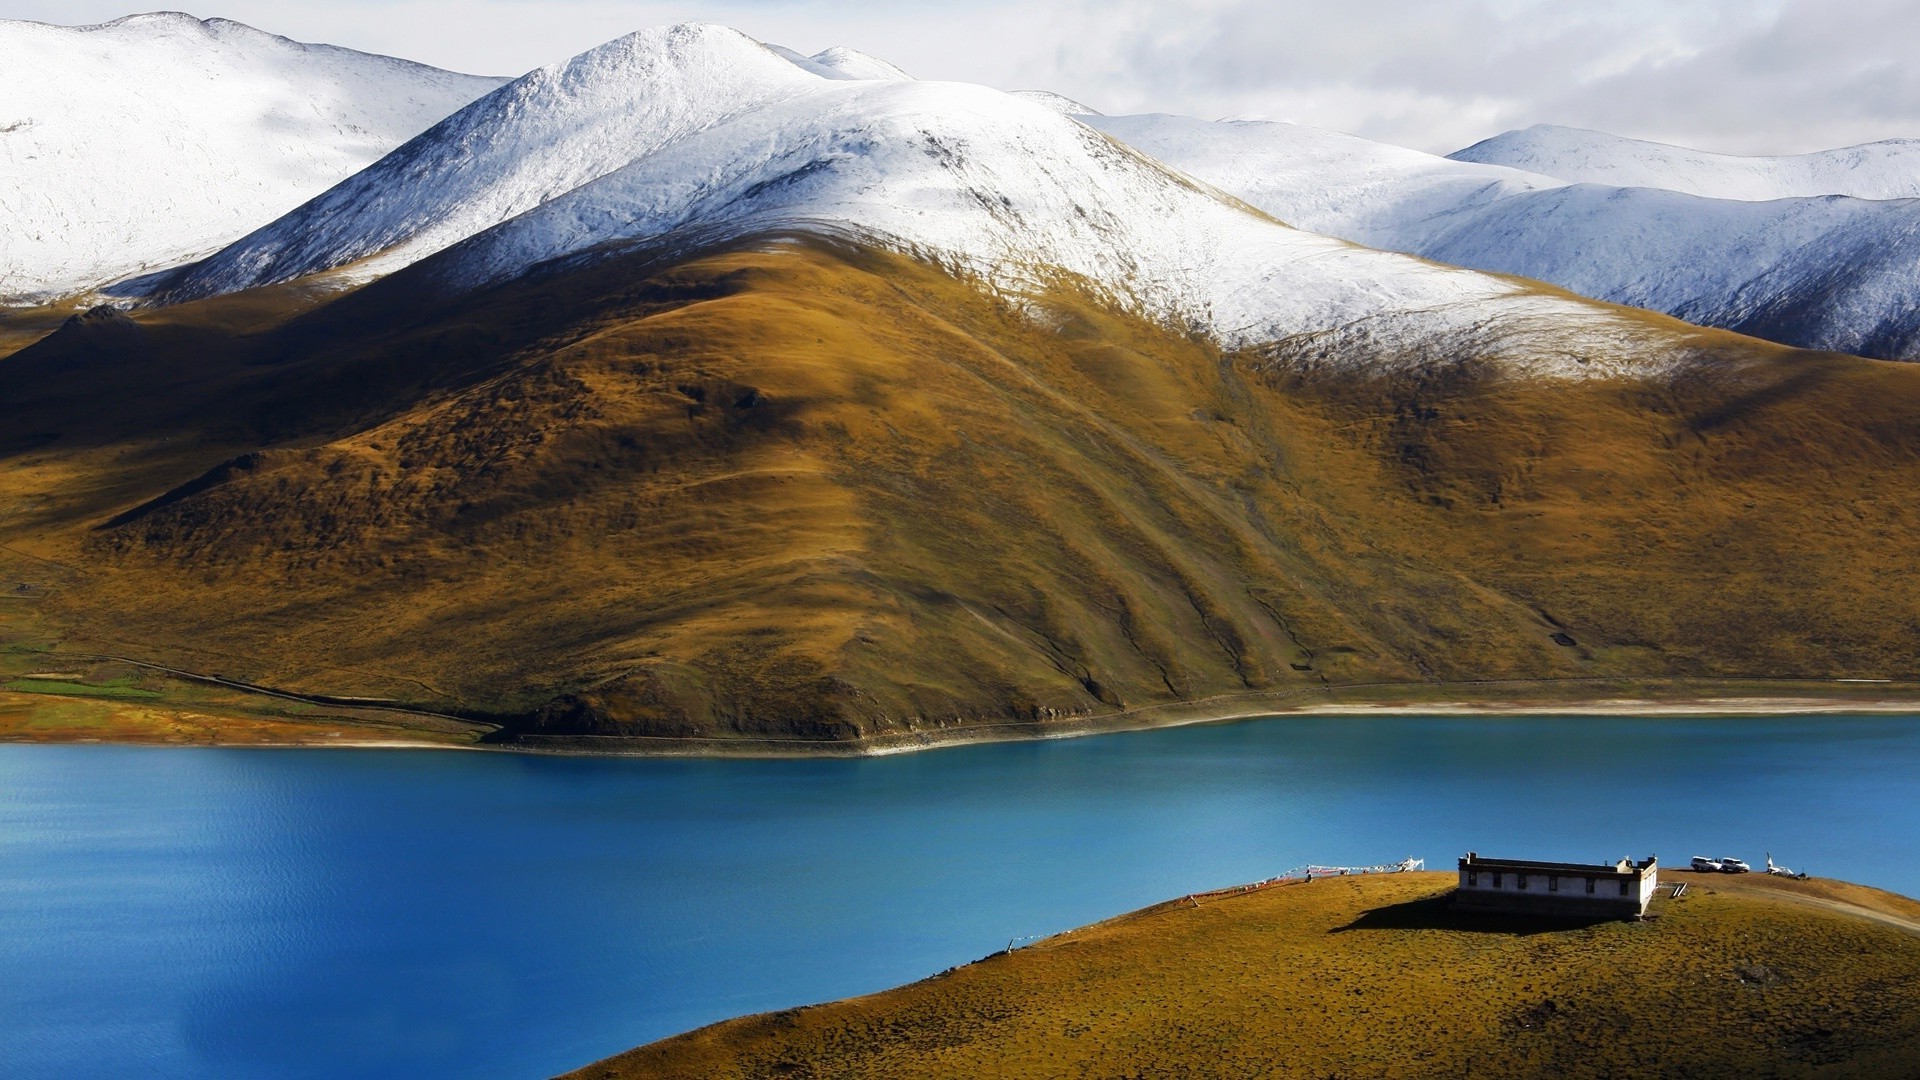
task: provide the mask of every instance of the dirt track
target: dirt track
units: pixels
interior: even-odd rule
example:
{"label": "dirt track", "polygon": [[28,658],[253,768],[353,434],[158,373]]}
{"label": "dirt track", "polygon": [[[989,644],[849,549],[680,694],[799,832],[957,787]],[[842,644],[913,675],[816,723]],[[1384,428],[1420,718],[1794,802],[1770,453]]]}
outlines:
{"label": "dirt track", "polygon": [[1695,888],[1732,894],[1777,898],[1858,917],[1920,935],[1920,903],[1900,896],[1846,883],[1814,878],[1799,880],[1762,874],[1726,874],[1662,870],[1662,885],[1684,881]]}

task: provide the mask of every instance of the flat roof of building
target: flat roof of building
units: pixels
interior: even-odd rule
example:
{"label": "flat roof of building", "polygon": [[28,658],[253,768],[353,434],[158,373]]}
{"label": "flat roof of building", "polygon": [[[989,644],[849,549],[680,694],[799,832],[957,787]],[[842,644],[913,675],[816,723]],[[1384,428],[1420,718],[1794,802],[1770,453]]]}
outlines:
{"label": "flat roof of building", "polygon": [[1621,871],[1617,863],[1597,864],[1578,864],[1530,860],[1492,859],[1471,853],[1460,860],[1461,866],[1500,871],[1558,871],[1570,873],[1592,875],[1638,876],[1653,864],[1652,858],[1638,864],[1628,861],[1629,870]]}

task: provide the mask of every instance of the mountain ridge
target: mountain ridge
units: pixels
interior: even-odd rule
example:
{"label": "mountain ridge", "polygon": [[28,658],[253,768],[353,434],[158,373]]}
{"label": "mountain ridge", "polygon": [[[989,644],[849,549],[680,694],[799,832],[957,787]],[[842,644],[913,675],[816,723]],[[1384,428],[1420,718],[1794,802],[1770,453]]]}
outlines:
{"label": "mountain ridge", "polygon": [[1569,183],[1590,183],[1613,187],[1650,187],[1708,198],[1753,201],[1838,195],[1874,200],[1920,197],[1920,139],[1892,139],[1795,155],[1759,156],[1726,155],[1584,129],[1541,124],[1500,134],[1448,155],[1451,160],[1501,165],[1549,175]]}

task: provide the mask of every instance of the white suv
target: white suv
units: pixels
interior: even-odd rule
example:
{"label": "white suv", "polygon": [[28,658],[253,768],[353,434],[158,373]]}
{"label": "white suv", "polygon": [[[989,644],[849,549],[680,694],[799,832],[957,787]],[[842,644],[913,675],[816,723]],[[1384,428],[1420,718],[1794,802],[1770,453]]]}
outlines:
{"label": "white suv", "polygon": [[1723,862],[1699,856],[1691,858],[1691,869],[1695,871],[1708,872],[1723,870]]}
{"label": "white suv", "polygon": [[1718,869],[1723,872],[1732,873],[1746,873],[1751,871],[1750,865],[1743,860],[1732,858],[1723,858],[1718,861]]}

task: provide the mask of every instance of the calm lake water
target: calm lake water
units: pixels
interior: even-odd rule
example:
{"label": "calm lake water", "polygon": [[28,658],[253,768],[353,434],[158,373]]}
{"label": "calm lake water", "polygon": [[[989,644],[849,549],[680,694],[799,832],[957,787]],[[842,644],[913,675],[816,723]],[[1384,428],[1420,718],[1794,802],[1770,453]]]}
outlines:
{"label": "calm lake water", "polygon": [[1920,717],[1775,719],[1288,719],[850,761],[674,761],[395,751],[0,746],[0,1071],[11,1077],[541,1077],[710,1020],[879,989],[984,956],[1017,935],[1057,931],[1192,890],[1254,880],[1306,862],[1359,865],[1421,856],[1440,869],[1465,850],[1560,859],[1738,854],[1920,895]]}

